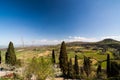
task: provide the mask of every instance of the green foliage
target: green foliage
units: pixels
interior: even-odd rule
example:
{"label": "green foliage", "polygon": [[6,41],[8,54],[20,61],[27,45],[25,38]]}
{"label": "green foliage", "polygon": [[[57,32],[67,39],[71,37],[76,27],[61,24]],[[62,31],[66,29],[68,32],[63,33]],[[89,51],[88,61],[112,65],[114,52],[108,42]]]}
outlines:
{"label": "green foliage", "polygon": [[14,73],[13,72],[14,76],[13,80],[23,80],[25,79],[18,74]]}
{"label": "green foliage", "polygon": [[111,69],[110,76],[113,77],[120,75],[119,74],[119,70],[120,72],[119,66],[117,62],[113,62],[112,60],[111,65]]}
{"label": "green foliage", "polygon": [[35,58],[35,56],[29,64],[27,68],[26,69],[26,76],[29,80],[30,76],[35,75],[37,79],[38,80],[44,80],[48,77],[54,78],[52,77],[54,77],[54,73],[51,60],[52,59],[44,58],[45,57]]}
{"label": "green foliage", "polygon": [[79,75],[80,74],[79,70],[80,72],[78,62],[77,55],[75,55],[75,66],[74,64],[75,75],[76,79],[79,78]]}
{"label": "green foliage", "polygon": [[101,71],[101,64],[99,64],[97,70],[97,74],[101,73],[102,69]]}
{"label": "green foliage", "polygon": [[16,62],[17,67],[18,66],[22,66],[21,59],[17,59]]}
{"label": "green foliage", "polygon": [[106,71],[107,77],[110,77],[110,56],[111,55],[107,54],[107,62]]}
{"label": "green foliage", "polygon": [[107,62],[102,62],[101,65],[102,68],[105,69],[106,69],[107,64],[105,63]]}
{"label": "green foliage", "polygon": [[[39,69],[40,65],[42,61],[42,60],[38,58],[34,60],[32,59],[33,57],[34,55],[35,57],[41,53],[43,53],[47,50],[48,51],[54,50],[52,52],[52,59],[45,59],[50,57],[51,56],[47,56],[44,60],[49,62],[49,61],[51,62],[47,65],[47,64],[45,61],[46,65],[44,66],[52,66],[53,64],[51,63],[59,63],[61,62],[62,67],[64,66],[64,68],[60,68],[63,69],[63,75],[67,77],[70,78],[74,79],[76,78],[76,74],[75,70],[74,65],[72,64],[77,64],[76,63],[76,61],[79,61],[80,70],[76,69],[76,71],[80,71],[80,78],[82,79],[89,80],[106,79],[106,76],[105,69],[107,69],[107,66],[106,61],[109,61],[110,65],[110,73],[109,71],[110,76],[109,79],[113,80],[117,78],[114,78],[119,76],[117,75],[120,75],[118,72],[120,70],[120,66],[118,69],[118,64],[110,61],[114,61],[120,64],[119,59],[118,59],[113,56],[111,51],[109,47],[108,50],[105,52],[109,54],[109,60],[106,56],[106,54],[104,55],[97,54],[100,53],[100,50],[92,50],[92,46],[91,48],[86,50],[85,48],[80,49],[82,48],[71,46],[73,47],[67,47],[66,49],[65,42],[63,47],[63,42],[61,46],[60,52],[59,53],[59,48],[60,46],[55,46],[51,48],[47,47],[45,47],[35,48],[33,51],[33,48],[30,49],[26,48],[22,49],[24,50],[19,49],[15,49],[18,50],[15,52],[17,52],[16,56],[20,58],[18,59],[22,59],[20,60],[16,60],[16,65],[20,65],[22,61],[26,66],[29,62],[30,62],[29,66],[26,69],[26,77],[28,74],[28,77],[34,73],[36,75],[37,75],[37,78],[41,80],[43,79],[44,80],[44,78],[39,78],[38,76],[42,77],[45,77],[41,75],[46,74],[44,75],[48,74],[44,72],[46,69],[43,70],[44,67],[43,67]],[[5,50],[1,50],[2,52],[1,56],[3,57],[2,59],[2,63],[4,61],[4,57],[2,56],[5,56]],[[50,67],[49,68],[51,73],[49,73],[52,77],[53,73],[52,68]],[[74,61],[72,58],[75,58],[75,55],[77,55],[77,60]],[[78,49],[82,52],[79,52],[75,53],[75,49],[76,50]],[[114,55],[117,57],[118,57],[118,52]],[[69,63],[67,60],[67,54],[68,56]],[[90,65],[91,62],[89,61],[92,60],[92,65]],[[100,63],[102,64],[97,66],[98,63]],[[61,54],[61,53],[65,53],[63,54]],[[97,76],[94,75],[98,74],[97,75]],[[88,77],[85,76],[87,75]],[[67,62],[67,66],[66,64]],[[97,71],[96,69],[97,67]],[[101,69],[102,67],[102,71]],[[20,50],[22,51],[19,51]],[[90,59],[89,58],[90,56]],[[31,61],[32,60],[32,63]],[[90,69],[89,67],[90,66]],[[65,71],[66,70],[68,71]],[[107,70],[106,71],[107,73]],[[67,73],[67,76],[66,75]]]}
{"label": "green foliage", "polygon": [[120,80],[120,76],[118,77],[111,77],[106,80]]}
{"label": "green foliage", "polygon": [[101,64],[98,64],[97,73],[97,77],[99,78],[102,71],[101,66]]}
{"label": "green foliage", "polygon": [[52,61],[55,65],[56,62],[55,57],[55,53],[53,48],[52,53]]}
{"label": "green foliage", "polygon": [[12,42],[10,42],[5,56],[5,60],[6,64],[15,65],[16,63],[16,55],[14,49],[14,47]]}
{"label": "green foliage", "polygon": [[64,76],[67,76],[68,64],[68,58],[66,50],[66,45],[64,41],[63,41],[61,45],[60,53],[59,58],[59,62],[61,70],[62,71]]}
{"label": "green foliage", "polygon": [[114,58],[119,60],[120,58],[120,49],[115,50],[117,49],[115,49],[113,52],[113,54]]}
{"label": "green foliage", "polygon": [[[83,59],[85,54],[86,57],[90,57],[95,59],[101,61],[106,59],[106,55],[101,55],[96,52],[89,52],[91,53],[87,52],[82,52],[84,53],[77,53],[78,59]],[[68,50],[68,58],[74,58],[75,54],[75,53],[71,51],[70,53]],[[112,55],[109,51],[109,53],[112,59],[114,57]]]}
{"label": "green foliage", "polygon": [[84,61],[83,65],[85,73],[86,73],[86,74],[88,78],[91,72],[91,64],[90,57],[88,57],[84,56]]}
{"label": "green foliage", "polygon": [[0,78],[0,80],[12,80],[14,79],[4,78]]}
{"label": "green foliage", "polygon": [[72,60],[70,58],[70,61],[68,63],[68,75],[67,73],[68,77],[69,78],[75,79],[74,78],[74,69],[72,64]]}

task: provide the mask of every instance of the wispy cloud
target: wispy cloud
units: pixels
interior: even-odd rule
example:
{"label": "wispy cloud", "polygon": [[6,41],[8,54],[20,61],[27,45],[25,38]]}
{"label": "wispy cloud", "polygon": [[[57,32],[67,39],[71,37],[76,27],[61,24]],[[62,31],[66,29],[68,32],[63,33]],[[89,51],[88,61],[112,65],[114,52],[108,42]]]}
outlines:
{"label": "wispy cloud", "polygon": [[[57,44],[61,43],[62,41],[69,42],[77,41],[88,42],[92,42],[99,41],[95,38],[89,38],[76,36],[72,37],[73,36],[69,36],[69,37],[64,39],[58,40],[52,40],[46,39],[42,39],[38,40],[40,39],[31,41],[32,44],[35,45],[44,45]],[[30,41],[28,42],[29,44],[30,42]]]}
{"label": "wispy cloud", "polygon": [[89,38],[77,36],[71,37],[73,36],[69,36],[69,38],[67,40],[68,42],[77,41],[90,42],[92,42],[99,41],[95,38]]}

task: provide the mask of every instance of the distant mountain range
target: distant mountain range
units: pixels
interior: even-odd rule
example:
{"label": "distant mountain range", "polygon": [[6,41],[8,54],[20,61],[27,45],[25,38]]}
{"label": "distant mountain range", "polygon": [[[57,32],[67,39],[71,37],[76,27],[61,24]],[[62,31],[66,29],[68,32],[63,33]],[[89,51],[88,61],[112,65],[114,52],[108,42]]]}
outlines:
{"label": "distant mountain range", "polygon": [[112,39],[105,39],[96,43],[101,44],[120,44],[120,41],[119,41]]}
{"label": "distant mountain range", "polygon": [[[109,39],[105,39],[97,42],[85,42],[79,41],[69,42],[65,44],[68,46],[106,46],[113,47],[117,48],[120,47],[120,41],[115,40],[113,39],[107,38]],[[0,45],[0,49],[5,48],[7,48],[7,46]],[[21,47],[20,44],[19,46],[15,46],[17,47]],[[28,47],[30,46],[25,46]],[[59,43],[59,45],[60,45],[60,44]],[[47,45],[46,44],[46,46],[47,46]]]}
{"label": "distant mountain range", "polygon": [[77,41],[66,43],[69,44],[120,44],[120,41],[119,41],[112,39],[108,38],[110,39],[105,39],[101,41],[95,42],[85,42]]}
{"label": "distant mountain range", "polygon": [[103,47],[107,46],[108,47],[116,48],[120,48],[120,41],[119,41],[112,39],[104,39],[104,40],[96,42],[82,42],[78,41],[72,42],[67,43],[68,46],[92,46]]}

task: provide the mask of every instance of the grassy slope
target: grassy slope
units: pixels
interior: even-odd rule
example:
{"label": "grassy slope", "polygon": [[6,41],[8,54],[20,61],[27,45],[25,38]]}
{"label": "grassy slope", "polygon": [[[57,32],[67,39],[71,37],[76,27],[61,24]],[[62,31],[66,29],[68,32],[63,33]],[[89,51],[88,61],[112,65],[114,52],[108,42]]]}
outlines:
{"label": "grassy slope", "polygon": [[[29,48],[19,49],[15,49],[15,51],[17,59],[20,59],[26,63],[27,63],[34,57],[38,57],[39,54],[43,54],[47,51],[49,51],[48,54],[49,52],[50,54],[50,50],[47,49],[43,47],[44,48],[37,48],[39,49],[34,48],[28,49]],[[3,53],[1,53],[2,59],[3,64],[5,61],[5,56],[6,50],[2,50],[1,52]]]}
{"label": "grassy slope", "polygon": [[[59,47],[40,47],[36,48],[32,48],[28,49],[30,48],[18,49],[15,50],[17,58],[17,59],[21,59],[23,61],[27,63],[28,62],[34,57],[38,57],[39,54],[43,54],[47,52],[45,51],[50,51],[48,53],[50,54],[53,48],[55,49],[56,57],[56,62],[58,63],[59,62],[58,57],[59,59]],[[89,50],[87,52],[86,49],[83,49],[83,50],[82,54],[81,52],[75,53],[73,49],[72,51],[71,48],[67,47],[68,58],[71,59],[69,58],[73,58],[73,62],[74,62],[74,58],[75,54],[78,55],[79,60],[82,60],[79,62],[82,66],[83,62],[83,59],[84,55],[88,57],[90,57],[99,61],[105,60],[106,59],[106,55],[102,55],[98,54],[100,52],[98,51]],[[4,62],[5,51],[7,50],[3,50],[2,53],[2,62]],[[103,68],[107,67],[106,66],[106,62],[103,62],[102,65]],[[111,52],[106,52],[110,54],[111,58],[113,58],[113,56]]]}

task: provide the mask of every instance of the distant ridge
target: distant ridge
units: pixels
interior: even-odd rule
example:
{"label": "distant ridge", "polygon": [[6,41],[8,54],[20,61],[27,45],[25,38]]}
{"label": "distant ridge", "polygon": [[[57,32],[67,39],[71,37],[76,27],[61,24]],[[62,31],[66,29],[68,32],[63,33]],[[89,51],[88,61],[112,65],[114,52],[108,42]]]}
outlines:
{"label": "distant ridge", "polygon": [[[70,42],[66,42],[66,45],[69,46],[93,46],[106,45],[112,46],[115,45],[116,47],[116,45],[120,47],[120,41],[115,40],[110,38],[106,38],[108,39],[104,39],[100,41],[96,42],[88,42],[78,41]],[[37,45],[35,46],[27,45],[24,47],[32,47],[45,46],[56,46],[54,45]],[[7,46],[0,45],[0,49],[8,48],[7,47]],[[16,48],[21,48],[21,45],[17,45],[17,46],[14,47]],[[61,44],[56,44],[59,45]]]}
{"label": "distant ridge", "polygon": [[77,45],[75,46],[84,45],[101,45],[114,44],[120,44],[120,41],[119,41],[109,38],[96,42],[84,42],[80,41],[68,42],[67,45],[72,46]]}
{"label": "distant ridge", "polygon": [[96,43],[100,44],[120,44],[120,41],[115,40],[110,38],[106,38],[108,39],[105,39]]}

